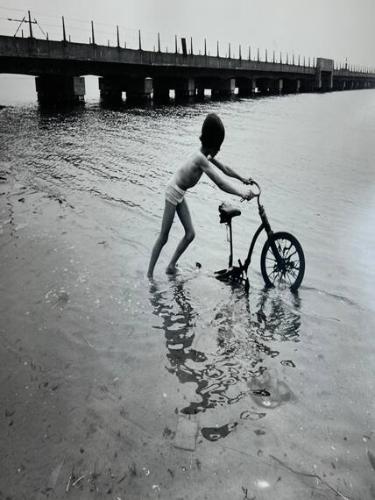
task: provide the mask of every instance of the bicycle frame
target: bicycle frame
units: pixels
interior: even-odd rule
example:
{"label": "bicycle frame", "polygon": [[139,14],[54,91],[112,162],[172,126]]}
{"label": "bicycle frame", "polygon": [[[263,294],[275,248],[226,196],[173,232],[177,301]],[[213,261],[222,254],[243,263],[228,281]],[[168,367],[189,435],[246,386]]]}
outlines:
{"label": "bicycle frame", "polygon": [[284,263],[272,238],[273,233],[263,205],[261,205],[259,200],[261,192],[259,186],[254,182],[258,186],[259,192],[256,196],[257,198],[259,215],[262,222],[254,234],[250,245],[247,257],[243,264],[242,264],[240,259],[238,259],[239,267],[233,266],[233,248],[232,225],[231,219],[226,223],[229,228],[229,238],[230,250],[228,266],[227,270],[221,270],[216,272],[218,278],[222,277],[232,272],[237,278],[241,276],[247,276],[247,271],[250,264],[256,242],[263,229],[266,232],[274,255],[277,262],[281,267],[284,267]]}
{"label": "bicycle frame", "polygon": [[230,250],[228,267],[215,272],[216,278],[222,281],[229,281],[233,284],[237,284],[241,283],[245,285],[245,290],[248,292],[250,288],[250,283],[247,272],[251,262],[255,245],[262,231],[266,232],[267,237],[260,255],[260,262],[261,272],[266,286],[271,287],[278,285],[289,287],[292,292],[295,292],[300,286],[304,276],[305,268],[305,257],[300,243],[294,235],[285,231],[273,232],[267,217],[264,207],[260,202],[260,198],[261,190],[259,185],[252,179],[249,184],[254,185],[258,188],[258,192],[253,192],[253,197],[257,198],[259,216],[262,221],[252,237],[246,258],[243,263],[238,259],[238,265],[233,265],[233,242],[232,219],[242,213],[239,209],[223,202],[219,207],[220,219],[220,223],[225,223],[229,231],[229,238]]}
{"label": "bicycle frame", "polygon": [[[266,214],[265,211],[264,206],[260,204],[259,200],[259,196],[257,197],[258,205],[258,211],[262,222],[255,233],[253,237],[250,245],[248,254],[243,266],[245,273],[247,273],[247,270],[251,262],[251,259],[255,244],[261,232],[264,230],[266,231],[268,238],[271,238],[273,233]],[[276,247],[274,243],[271,243],[271,246],[277,260],[281,258],[280,257]]]}

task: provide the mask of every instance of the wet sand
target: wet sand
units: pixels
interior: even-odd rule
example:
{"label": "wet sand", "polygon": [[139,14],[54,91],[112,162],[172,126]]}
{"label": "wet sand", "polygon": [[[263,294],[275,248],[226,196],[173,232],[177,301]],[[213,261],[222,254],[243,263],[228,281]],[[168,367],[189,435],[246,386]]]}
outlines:
{"label": "wet sand", "polygon": [[[32,193],[12,181],[8,181],[1,184],[2,215],[9,214],[2,227],[1,252],[1,292],[2,302],[1,351],[3,412],[0,434],[1,444],[1,498],[24,499],[61,498],[119,498],[124,499],[165,498],[308,498],[337,498],[335,489],[342,492],[356,491],[354,498],[370,498],[364,479],[371,485],[374,470],[358,471],[354,461],[347,470],[351,436],[333,422],[342,397],[335,397],[338,407],[329,409],[331,390],[324,373],[325,354],[317,353],[315,359],[303,361],[316,365],[314,387],[320,396],[320,407],[302,408],[292,401],[299,399],[284,381],[283,369],[272,373],[276,379],[256,378],[256,385],[249,386],[254,393],[269,389],[274,399],[254,396],[253,406],[241,402],[235,409],[227,408],[216,422],[203,414],[189,416],[199,424],[200,430],[194,452],[174,448],[179,412],[194,396],[194,383],[179,387],[172,383],[164,367],[166,362],[164,345],[145,316],[141,350],[131,319],[131,305],[124,295],[119,304],[102,295],[97,263],[106,259],[106,272],[115,277],[120,248],[109,248],[103,227],[95,229],[95,220],[86,220],[86,214],[77,214],[74,203],[39,193]],[[316,461],[307,449],[333,425],[340,438],[319,452]],[[194,352],[213,352],[216,343],[212,336],[196,335]],[[308,382],[304,371],[299,371],[294,391],[303,393]],[[326,413],[327,429],[314,424],[314,412],[321,412],[323,407]],[[371,429],[355,437],[365,446],[375,438]],[[112,297],[121,296],[121,284],[113,280]],[[338,320],[330,318],[332,325],[331,335],[339,335]],[[288,421],[283,416],[283,403],[289,403]],[[305,346],[315,338],[314,332],[303,341]],[[207,286],[206,278],[200,277],[200,286]],[[145,288],[148,284],[140,278],[138,285]],[[226,438],[223,444],[213,442],[220,437]],[[344,368],[337,364],[337,377]],[[198,358],[190,365],[200,366]],[[163,302],[158,313],[163,316]],[[319,462],[311,471],[311,463]],[[313,461],[307,464],[306,455]]]}
{"label": "wet sand", "polygon": [[[217,215],[217,193],[207,189],[208,216],[204,214],[197,197],[191,196],[192,211],[199,230],[189,258],[182,261],[180,274],[170,280],[161,271],[181,233],[175,228],[153,283],[144,278],[151,243],[160,220],[159,194],[148,201],[136,184],[125,205],[116,199],[97,198],[96,191],[63,188],[40,177],[31,179],[9,169],[5,160],[0,167],[1,251],[0,314],[2,411],[0,417],[0,499],[29,500],[50,498],[175,499],[326,499],[343,498],[367,500],[375,497],[374,462],[374,316],[369,293],[374,267],[369,265],[363,284],[348,278],[349,251],[340,257],[324,232],[325,223],[315,215],[307,221],[314,231],[302,235],[309,270],[298,298],[286,292],[264,291],[257,264],[251,269],[251,297],[212,278],[212,270],[221,267],[224,251],[211,243],[223,237],[222,227],[211,228],[206,219]],[[174,447],[183,437],[196,442],[193,452]],[[278,222],[277,202],[266,200],[272,220]],[[296,214],[288,227],[301,233],[302,223]],[[366,263],[364,258],[354,264],[359,273]],[[238,234],[244,234],[245,222],[238,221]],[[138,201],[144,208],[143,215],[132,201]],[[185,430],[178,425],[181,417],[187,422]],[[198,427],[197,436],[192,438],[194,424]],[[195,268],[196,260],[202,263],[202,269]]]}

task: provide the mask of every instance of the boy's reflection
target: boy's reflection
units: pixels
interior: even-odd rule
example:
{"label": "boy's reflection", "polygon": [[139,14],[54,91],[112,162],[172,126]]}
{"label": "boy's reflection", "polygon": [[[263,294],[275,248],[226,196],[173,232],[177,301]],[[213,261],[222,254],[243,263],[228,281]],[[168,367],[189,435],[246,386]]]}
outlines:
{"label": "boy's reflection", "polygon": [[297,296],[291,307],[285,304],[278,295],[270,296],[268,291],[261,292],[255,314],[251,314],[248,298],[239,289],[234,289],[229,303],[217,306],[210,326],[217,330],[217,349],[215,353],[206,354],[192,348],[198,314],[192,306],[189,292],[185,290],[185,282],[176,277],[170,279],[170,286],[161,291],[155,283],[150,286],[150,300],[156,316],[161,319],[168,351],[167,357],[169,362],[168,371],[175,374],[181,383],[192,382],[197,384],[196,394],[201,398],[199,402],[194,401],[181,411],[186,414],[195,414],[217,406],[225,406],[233,404],[250,395],[256,403],[266,407],[272,408],[291,398],[291,393],[286,384],[271,375],[269,360],[278,356],[279,352],[271,349],[268,345],[270,341],[299,341],[300,316],[297,312],[299,305]]}
{"label": "boy's reflection", "polygon": [[[156,284],[152,284],[150,288],[150,301],[154,309],[154,314],[162,319],[164,332],[168,351],[167,357],[170,363],[169,372],[175,373],[181,383],[188,382],[198,382],[199,378],[199,372],[187,367],[186,363],[189,359],[197,362],[202,362],[206,360],[205,354],[192,349],[192,343],[194,339],[194,334],[195,318],[197,314],[192,307],[189,295],[184,292],[184,282],[180,281],[175,278],[170,278],[171,288],[164,290],[159,290]],[[172,291],[172,301],[169,296],[169,291]]]}

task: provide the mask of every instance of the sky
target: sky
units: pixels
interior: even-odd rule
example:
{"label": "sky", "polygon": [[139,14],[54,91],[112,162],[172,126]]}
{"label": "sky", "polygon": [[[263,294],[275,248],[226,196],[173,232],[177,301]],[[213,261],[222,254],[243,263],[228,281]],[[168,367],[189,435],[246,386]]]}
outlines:
{"label": "sky", "polygon": [[[35,36],[44,38],[43,31],[51,39],[62,40],[61,16],[65,18],[66,30],[72,41],[87,42],[91,34],[90,20],[94,20],[96,44],[116,43],[116,25],[119,25],[121,44],[136,49],[138,42],[138,29],[141,30],[143,48],[151,50],[157,45],[157,33],[160,33],[161,49],[174,51],[174,36],[192,38],[195,52],[203,51],[205,37],[210,54],[216,54],[216,40],[220,41],[220,54],[226,56],[230,42],[232,55],[238,54],[238,47],[240,43],[243,57],[248,55],[249,45],[254,56],[258,47],[262,57],[266,48],[270,56],[274,50],[277,58],[281,51],[284,58],[286,53],[309,57],[325,57],[334,59],[338,63],[344,63],[347,57],[348,63],[375,68],[375,30],[373,25],[375,18],[375,0],[263,0],[192,0],[186,1],[173,0],[0,0],[0,35],[14,35],[19,23],[8,19],[22,19],[30,9],[32,18],[37,20],[39,24],[33,26]],[[23,25],[25,36],[28,36],[28,27]],[[3,79],[0,74],[0,86],[4,86]]]}

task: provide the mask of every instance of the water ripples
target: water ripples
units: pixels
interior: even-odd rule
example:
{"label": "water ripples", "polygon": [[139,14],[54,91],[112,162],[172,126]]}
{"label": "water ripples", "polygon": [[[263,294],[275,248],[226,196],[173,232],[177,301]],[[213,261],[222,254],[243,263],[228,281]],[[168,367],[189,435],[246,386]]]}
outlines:
{"label": "water ripples", "polygon": [[[270,410],[299,401],[295,383],[301,369],[297,348],[305,351],[304,361],[315,354],[306,324],[313,324],[318,329],[344,325],[343,316],[355,333],[359,327],[350,316],[364,314],[374,303],[373,285],[375,274],[369,251],[373,237],[374,203],[370,148],[373,144],[373,101],[362,92],[327,96],[309,95],[154,108],[150,107],[110,110],[91,103],[83,109],[57,113],[42,112],[34,106],[2,109],[0,117],[1,153],[0,174],[26,188],[23,198],[38,190],[43,197],[64,202],[64,207],[75,208],[69,219],[85,234],[92,247],[105,240],[107,245],[101,256],[95,256],[95,270],[100,278],[101,293],[111,295],[113,285],[107,277],[107,262],[116,258],[116,273],[129,281],[117,285],[129,288],[132,301],[126,311],[123,328],[142,333],[145,318],[151,308],[152,324],[165,344],[165,368],[177,385],[192,384],[195,393],[186,397],[180,412],[205,416],[214,411],[224,416],[226,408],[235,409],[237,416],[224,425],[203,427],[202,436],[212,441],[228,436],[240,423],[263,421]],[[217,207],[222,200],[239,201],[221,192],[205,177],[189,196],[188,201],[198,238],[182,261],[182,275],[160,286],[155,283],[148,292],[132,289],[130,283],[138,283],[146,265],[150,250],[160,226],[165,185],[173,172],[199,144],[200,129],[205,113],[218,111],[226,126],[226,138],[220,158],[244,175],[250,175],[262,182],[264,202],[273,228],[291,230],[301,241],[306,252],[307,272],[300,294],[302,298],[261,290],[256,249],[250,270],[251,284],[250,300],[242,291],[219,284],[205,275],[190,280],[191,269],[184,264],[191,258],[202,262],[203,269],[217,270],[227,255],[217,216]],[[256,206],[248,204],[234,226],[235,244],[243,256],[249,234],[258,224]],[[368,109],[358,130],[346,119],[356,105],[363,110],[366,104]],[[325,334],[319,349],[332,355],[337,349],[337,341]],[[324,122],[328,98],[332,109]],[[104,334],[99,343],[107,348]],[[350,358],[351,347],[348,343],[346,354]],[[358,144],[353,146],[354,131]],[[162,258],[172,251],[169,246]],[[171,239],[177,234],[173,228]]]}
{"label": "water ripples", "polygon": [[[204,312],[205,322],[211,314],[213,318],[204,334],[215,338],[215,352],[205,352],[194,349],[194,337],[201,321],[199,309],[194,306],[185,282],[177,278],[171,281],[169,289],[160,290],[155,284],[150,288],[150,301],[154,313],[162,323],[157,327],[163,330],[168,352],[167,357],[169,364],[166,369],[178,378],[180,383],[193,383],[197,386],[195,391],[198,401],[193,401],[180,411],[186,414],[195,414],[219,407],[225,407],[236,404],[244,398],[252,397],[257,404],[270,408],[292,399],[292,394],[284,382],[273,379],[270,370],[281,352],[273,346],[284,342],[299,342],[300,328],[299,302],[289,306],[277,295],[265,291],[259,293],[259,300],[254,313],[250,309],[248,297],[241,292],[209,312],[206,308]],[[281,360],[284,367],[295,367],[292,360]]]}

